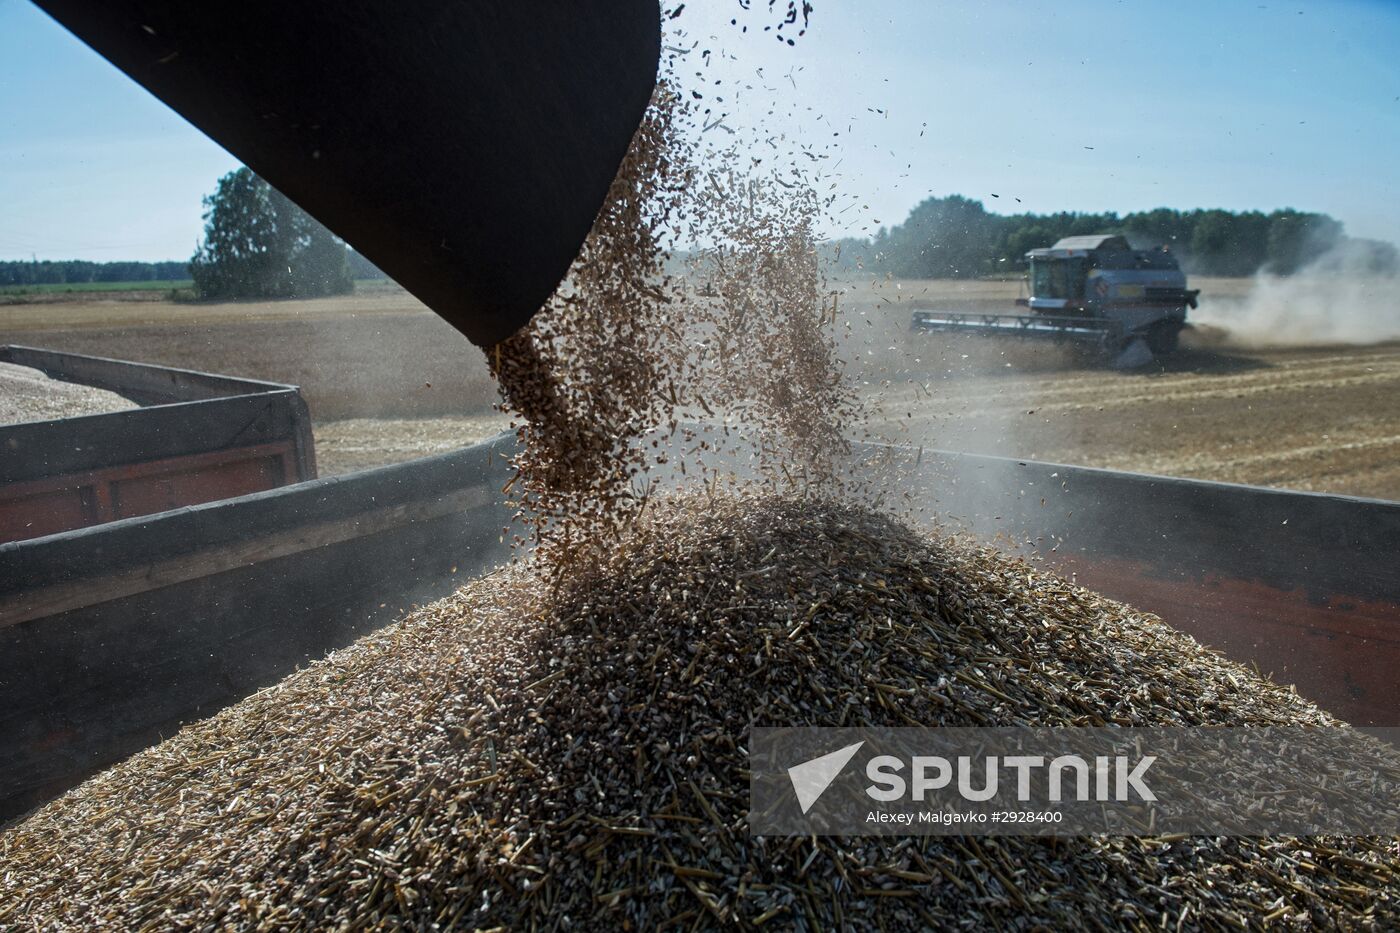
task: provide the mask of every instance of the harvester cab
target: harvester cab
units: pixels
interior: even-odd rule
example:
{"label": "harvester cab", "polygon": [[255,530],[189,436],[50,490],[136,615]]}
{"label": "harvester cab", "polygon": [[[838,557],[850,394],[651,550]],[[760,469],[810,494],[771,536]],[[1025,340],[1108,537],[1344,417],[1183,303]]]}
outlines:
{"label": "harvester cab", "polygon": [[1125,238],[1113,234],[1064,238],[1051,247],[1027,252],[1031,297],[1026,301],[1031,310],[1047,314],[1085,314],[1118,321],[1126,333],[1144,335],[1153,353],[1168,353],[1176,349],[1178,334],[1184,326],[1188,307],[1196,308],[1198,290],[1187,290],[1185,276],[1168,248],[1133,250]]}
{"label": "harvester cab", "polygon": [[1030,313],[974,314],[925,309],[915,311],[910,326],[917,331],[946,331],[1095,342],[1112,357],[1114,366],[1128,369],[1148,363],[1156,356],[1174,352],[1189,309],[1197,306],[1198,290],[1187,289],[1185,276],[1168,248],[1136,250],[1120,235],[1095,235],[1063,238],[1050,247],[1028,251],[1030,297],[1016,301]]}

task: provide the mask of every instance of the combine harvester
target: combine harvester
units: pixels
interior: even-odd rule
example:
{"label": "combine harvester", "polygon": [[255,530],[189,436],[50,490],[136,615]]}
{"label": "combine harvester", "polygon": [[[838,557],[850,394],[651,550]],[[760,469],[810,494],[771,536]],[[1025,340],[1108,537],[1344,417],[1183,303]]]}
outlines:
{"label": "combine harvester", "polygon": [[1123,236],[1108,234],[1062,238],[1051,247],[1028,251],[1030,296],[1016,301],[1028,310],[1022,313],[986,314],[923,309],[913,311],[911,329],[917,332],[948,332],[1085,342],[1097,346],[1112,358],[1113,367],[1127,369],[1145,366],[1156,356],[1174,352],[1189,308],[1197,307],[1198,290],[1190,290],[1174,256],[1165,248],[1135,251]]}

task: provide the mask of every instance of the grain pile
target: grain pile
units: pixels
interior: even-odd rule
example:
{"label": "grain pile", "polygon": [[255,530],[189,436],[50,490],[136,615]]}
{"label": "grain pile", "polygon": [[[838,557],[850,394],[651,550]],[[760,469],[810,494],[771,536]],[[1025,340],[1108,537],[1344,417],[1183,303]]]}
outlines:
{"label": "grain pile", "polygon": [[37,369],[0,362],[0,425],[47,421],[76,416],[101,414],[140,407],[116,393],[83,385],[53,379]]}
{"label": "grain pile", "polygon": [[1331,723],[1317,708],[1141,614],[990,551],[918,535],[889,519],[828,503],[762,496],[672,501],[636,522],[590,587],[557,589],[527,563],[487,577],[102,774],[0,837],[0,928],[260,927],[642,929],[770,923],[777,928],[1058,927],[1224,928],[1278,924],[1385,928],[1400,923],[1400,855],[1393,840],[1209,838],[752,838],[747,827],[746,729],[752,724],[1102,725]]}

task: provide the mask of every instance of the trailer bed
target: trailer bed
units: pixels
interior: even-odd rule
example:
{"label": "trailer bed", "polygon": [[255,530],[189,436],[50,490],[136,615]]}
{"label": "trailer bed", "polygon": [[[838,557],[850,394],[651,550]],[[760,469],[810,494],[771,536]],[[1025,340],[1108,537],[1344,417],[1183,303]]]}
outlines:
{"label": "trailer bed", "polygon": [[[513,512],[501,490],[509,480],[516,439],[506,434],[488,443],[407,463],[37,539],[0,545],[0,790],[0,821],[48,799],[97,770],[283,677],[293,669],[439,595],[512,555],[502,532]],[[856,444],[852,467],[892,488],[904,488],[950,529],[995,542],[1115,599],[1124,600],[1273,678],[1356,725],[1400,725],[1400,600],[1400,503],[1169,478],[968,454]]]}
{"label": "trailer bed", "polygon": [[315,478],[316,468],[309,410],[294,386],[14,345],[0,347],[0,361],[42,372],[52,379],[113,393],[139,406],[125,410],[0,426],[0,542],[22,540],[264,490]]}

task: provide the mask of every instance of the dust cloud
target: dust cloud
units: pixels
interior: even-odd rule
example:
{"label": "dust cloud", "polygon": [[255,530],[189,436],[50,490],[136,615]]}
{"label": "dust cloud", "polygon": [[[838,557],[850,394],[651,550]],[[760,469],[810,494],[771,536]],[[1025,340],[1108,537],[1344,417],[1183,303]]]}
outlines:
{"label": "dust cloud", "polygon": [[1377,264],[1371,254],[1345,241],[1290,277],[1259,274],[1247,296],[1235,301],[1216,299],[1204,303],[1192,320],[1227,330],[1229,342],[1254,347],[1330,344],[1368,344],[1400,339],[1400,269]]}

